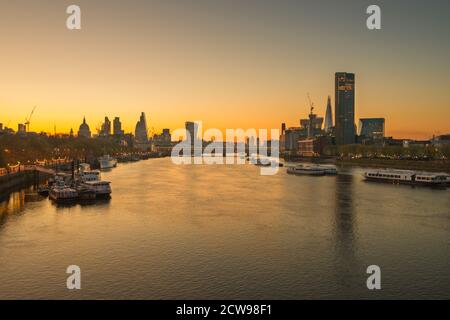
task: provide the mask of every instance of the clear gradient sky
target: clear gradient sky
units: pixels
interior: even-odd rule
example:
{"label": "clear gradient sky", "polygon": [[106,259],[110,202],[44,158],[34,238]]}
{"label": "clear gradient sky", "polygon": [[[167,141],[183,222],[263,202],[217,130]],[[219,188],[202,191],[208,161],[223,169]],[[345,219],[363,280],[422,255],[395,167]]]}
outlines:
{"label": "clear gradient sky", "polygon": [[[162,0],[158,1],[140,0],[117,1],[111,0],[18,0],[12,1],[0,0],[0,122],[16,129],[18,121],[22,123],[34,105],[38,105],[30,130],[52,132],[55,124],[58,132],[77,131],[84,115],[93,131],[106,115],[111,119],[119,115],[127,132],[133,130],[141,111],[146,111],[149,126],[158,131],[165,127],[173,129],[183,127],[186,120],[202,120],[205,127],[228,128],[279,128],[282,121],[293,127],[308,113],[307,92],[311,95],[320,115],[324,115],[327,96],[331,94],[334,105],[334,72],[339,71],[355,72],[356,76],[356,123],[360,117],[386,117],[386,134],[396,137],[428,138],[433,134],[450,133],[450,0],[401,0],[379,1],[353,0],[298,0],[294,1],[280,0]],[[365,27],[366,9],[369,4],[379,4],[382,10],[382,31],[370,31]],[[82,31],[66,30],[66,6],[77,3],[82,8]]]}

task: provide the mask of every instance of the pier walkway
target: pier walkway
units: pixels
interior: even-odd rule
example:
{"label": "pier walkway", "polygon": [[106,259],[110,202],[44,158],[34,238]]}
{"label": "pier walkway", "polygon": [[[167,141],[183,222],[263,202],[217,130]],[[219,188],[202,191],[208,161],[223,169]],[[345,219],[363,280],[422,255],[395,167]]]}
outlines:
{"label": "pier walkway", "polygon": [[42,166],[38,165],[24,165],[23,168],[24,171],[35,171],[48,174],[53,175],[56,173],[56,170]]}
{"label": "pier walkway", "polygon": [[39,183],[40,176],[50,176],[56,173],[55,169],[39,165],[19,165],[8,168],[10,170],[0,170],[0,196],[5,193],[9,192],[11,190],[16,188]]}

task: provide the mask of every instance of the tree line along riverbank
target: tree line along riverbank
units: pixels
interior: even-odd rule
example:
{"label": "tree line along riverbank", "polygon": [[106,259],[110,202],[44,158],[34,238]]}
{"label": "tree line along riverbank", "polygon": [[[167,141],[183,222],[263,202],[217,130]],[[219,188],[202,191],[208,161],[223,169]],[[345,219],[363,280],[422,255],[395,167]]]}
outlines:
{"label": "tree line along riverbank", "polygon": [[58,158],[77,159],[92,158],[101,156],[105,154],[115,154],[134,151],[131,147],[122,146],[112,140],[106,139],[90,139],[74,137],[57,137],[38,134],[39,135],[28,135],[24,136],[12,135],[0,135],[0,168],[19,163],[25,164],[37,161],[49,160]]}

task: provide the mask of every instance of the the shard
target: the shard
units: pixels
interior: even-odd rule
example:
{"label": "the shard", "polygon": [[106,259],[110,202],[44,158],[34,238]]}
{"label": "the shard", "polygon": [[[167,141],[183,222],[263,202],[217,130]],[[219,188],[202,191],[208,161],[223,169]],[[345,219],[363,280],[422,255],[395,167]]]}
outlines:
{"label": "the shard", "polygon": [[330,132],[332,126],[333,126],[331,100],[330,96],[328,96],[327,106],[325,118],[324,128],[325,132]]}

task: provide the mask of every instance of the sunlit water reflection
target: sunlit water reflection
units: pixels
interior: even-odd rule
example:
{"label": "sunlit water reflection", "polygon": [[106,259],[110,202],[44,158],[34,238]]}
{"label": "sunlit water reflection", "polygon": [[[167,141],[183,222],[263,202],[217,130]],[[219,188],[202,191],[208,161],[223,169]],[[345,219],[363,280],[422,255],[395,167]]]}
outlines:
{"label": "sunlit water reflection", "polygon": [[[344,169],[342,175],[322,177],[293,176],[286,174],[284,167],[276,176],[260,176],[258,167],[251,165],[175,166],[167,159],[152,159],[147,161],[120,165],[112,171],[103,173],[103,178],[112,181],[113,199],[91,205],[55,206],[48,200],[27,202],[24,192],[15,193],[0,203],[0,298],[136,298],[140,299],[197,298],[295,299],[316,298],[450,298],[450,191],[363,182],[360,169]],[[374,293],[366,288],[366,267],[372,264],[380,265],[382,272],[382,290]],[[82,291],[66,290],[66,267],[73,264],[80,265],[82,272]]]}

